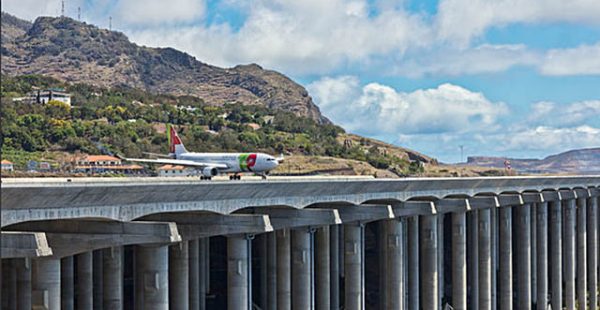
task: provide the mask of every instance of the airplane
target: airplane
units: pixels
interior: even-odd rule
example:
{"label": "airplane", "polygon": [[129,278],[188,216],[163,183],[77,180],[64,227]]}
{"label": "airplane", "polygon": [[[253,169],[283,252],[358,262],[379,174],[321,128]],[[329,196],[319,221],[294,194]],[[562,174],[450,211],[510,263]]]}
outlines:
{"label": "airplane", "polygon": [[169,155],[161,155],[166,158],[151,159],[135,158],[120,158],[125,161],[158,164],[165,164],[192,167],[200,171],[201,176],[201,180],[211,180],[211,178],[220,174],[231,173],[230,180],[241,180],[240,173],[251,172],[261,176],[265,180],[268,172],[276,168],[284,160],[283,156],[276,158],[273,156],[263,153],[206,153],[188,152],[173,126],[168,123],[167,128],[169,148]]}

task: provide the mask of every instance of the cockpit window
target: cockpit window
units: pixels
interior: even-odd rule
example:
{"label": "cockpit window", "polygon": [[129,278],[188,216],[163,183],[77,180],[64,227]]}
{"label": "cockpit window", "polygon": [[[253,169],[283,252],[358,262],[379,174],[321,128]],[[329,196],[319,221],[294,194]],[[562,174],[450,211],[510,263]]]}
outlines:
{"label": "cockpit window", "polygon": [[272,158],[267,158],[267,161],[273,161],[276,159]]}

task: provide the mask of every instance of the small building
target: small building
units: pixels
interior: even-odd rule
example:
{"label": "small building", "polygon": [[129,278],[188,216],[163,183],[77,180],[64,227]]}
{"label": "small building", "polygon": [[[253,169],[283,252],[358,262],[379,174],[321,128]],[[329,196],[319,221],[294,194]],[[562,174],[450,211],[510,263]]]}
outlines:
{"label": "small building", "polygon": [[14,167],[13,163],[7,160],[2,160],[1,163],[1,170],[4,171],[14,171]]}
{"label": "small building", "polygon": [[43,104],[47,103],[51,100],[56,100],[64,103],[71,106],[71,94],[67,93],[64,89],[60,88],[52,88],[43,90],[41,89],[34,90],[30,96],[35,99],[35,103]]}
{"label": "small building", "polygon": [[198,174],[196,170],[191,168],[187,168],[183,166],[177,165],[163,165],[157,169],[158,171],[158,175],[162,177],[188,176],[194,175]]}
{"label": "small building", "polygon": [[261,128],[261,126],[259,124],[255,123],[248,123],[247,126],[248,126],[252,129],[256,131],[257,130]]}
{"label": "small building", "polygon": [[112,156],[104,155],[88,155],[76,161],[75,171],[87,173],[111,173],[134,174],[144,174],[144,167],[133,164],[123,164],[120,159]]}

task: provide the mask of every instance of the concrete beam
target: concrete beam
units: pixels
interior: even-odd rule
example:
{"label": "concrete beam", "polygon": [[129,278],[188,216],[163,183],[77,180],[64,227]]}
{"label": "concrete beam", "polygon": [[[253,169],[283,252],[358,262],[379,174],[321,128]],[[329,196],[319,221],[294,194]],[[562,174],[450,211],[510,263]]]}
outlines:
{"label": "concrete beam", "polygon": [[545,202],[544,197],[545,196],[541,193],[535,192],[527,192],[522,194],[521,194],[524,204],[539,203]]}
{"label": "concrete beam", "polygon": [[48,256],[52,255],[52,250],[48,245],[45,233],[37,232],[14,232],[2,231],[0,235],[1,237],[0,248],[1,258],[16,258],[39,257]]}
{"label": "concrete beam", "polygon": [[418,215],[430,215],[437,214],[435,203],[432,201],[409,201],[393,205],[393,212],[396,217],[410,217]]}
{"label": "concrete beam", "polygon": [[596,197],[600,196],[600,188],[595,187],[592,187],[588,188],[590,195],[590,197]]}
{"label": "concrete beam", "polygon": [[560,190],[559,192],[561,201],[562,200],[567,200],[576,199],[577,197],[575,191],[571,190]]}
{"label": "concrete beam", "polygon": [[469,204],[472,210],[486,209],[496,207],[500,207],[500,204],[497,196],[476,196],[468,198]]}
{"label": "concrete beam", "polygon": [[557,191],[542,191],[541,193],[545,202],[556,201],[561,200],[561,197],[559,192]]}
{"label": "concrete beam", "polygon": [[10,227],[11,230],[16,229],[23,229],[35,231],[44,231],[49,244],[52,249],[52,256],[58,258],[64,257],[98,249],[125,245],[156,244],[179,242],[182,238],[179,234],[175,223],[149,222],[129,222],[127,223],[91,220],[80,221],[74,220],[59,220],[57,221],[43,221],[18,224]]}
{"label": "concrete beam", "polygon": [[589,198],[590,196],[590,191],[587,189],[579,188],[577,188],[572,191],[575,192],[576,198]]}
{"label": "concrete beam", "polygon": [[386,219],[391,219],[395,218],[392,206],[388,205],[353,205],[351,206],[342,206],[338,208],[338,212],[342,222],[345,224],[359,222],[364,223]]}
{"label": "concrete beam", "polygon": [[524,204],[523,197],[519,194],[500,194],[502,195],[498,195],[498,199],[500,206],[500,207],[519,206]]}
{"label": "concrete beam", "polygon": [[266,208],[256,208],[251,210],[252,214],[259,214],[268,215],[274,230],[285,228],[308,227],[325,226],[341,224],[342,223],[337,209],[300,209],[284,208],[268,207]]}
{"label": "concrete beam", "polygon": [[175,222],[183,240],[190,240],[214,236],[225,235],[250,234],[256,234],[274,231],[270,219],[268,215],[251,214],[223,215],[217,214],[195,213],[168,213],[166,214],[159,214],[147,217],[147,219],[159,221]]}
{"label": "concrete beam", "polygon": [[435,208],[438,214],[449,213],[464,212],[471,211],[471,207],[468,199],[460,198],[447,198],[435,201]]}

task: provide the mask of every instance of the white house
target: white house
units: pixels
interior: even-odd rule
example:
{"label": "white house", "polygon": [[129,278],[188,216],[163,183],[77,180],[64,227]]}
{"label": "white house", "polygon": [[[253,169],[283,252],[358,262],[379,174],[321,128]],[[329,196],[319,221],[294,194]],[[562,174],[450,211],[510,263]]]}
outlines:
{"label": "white house", "polygon": [[7,160],[2,160],[1,163],[1,170],[4,171],[14,171],[14,168],[13,163]]}
{"label": "white house", "polygon": [[163,165],[157,169],[158,171],[158,175],[162,177],[188,176],[195,175],[197,174],[196,170],[191,168],[187,168],[183,166],[175,165]]}

